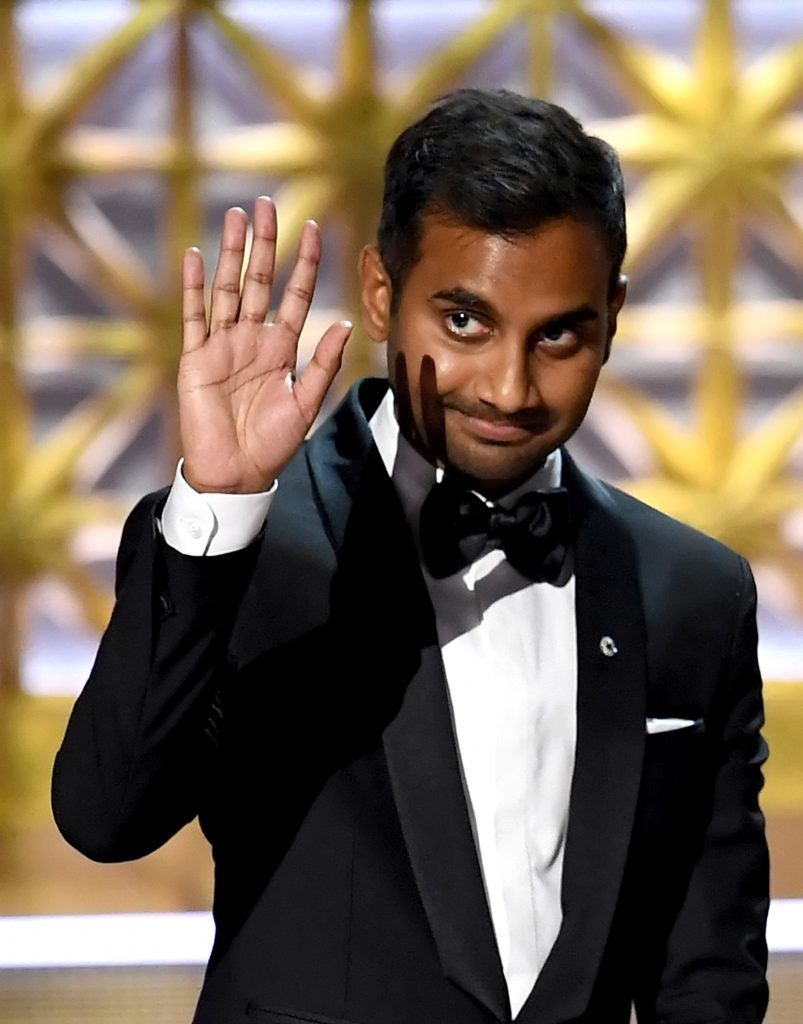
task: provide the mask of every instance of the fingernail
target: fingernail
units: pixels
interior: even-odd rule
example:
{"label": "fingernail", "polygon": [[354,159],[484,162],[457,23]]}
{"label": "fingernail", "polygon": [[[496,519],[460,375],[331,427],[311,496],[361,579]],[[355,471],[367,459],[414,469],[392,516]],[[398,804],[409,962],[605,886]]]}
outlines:
{"label": "fingernail", "polygon": [[344,327],[350,330],[353,328],[353,323],[349,320],[345,320],[341,321],[341,323]]}

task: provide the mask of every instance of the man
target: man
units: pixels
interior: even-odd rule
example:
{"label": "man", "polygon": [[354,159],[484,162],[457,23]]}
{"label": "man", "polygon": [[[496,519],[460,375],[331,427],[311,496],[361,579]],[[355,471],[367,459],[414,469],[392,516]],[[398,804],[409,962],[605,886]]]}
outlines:
{"label": "man", "polygon": [[273,206],[257,199],[252,250],[240,289],[247,216],[237,209],[226,216],[207,329],[200,255],[191,249],[185,261],[185,343],[178,383],[184,461],[170,490],[143,499],[126,522],[118,562],[117,605],[55,763],[53,808],[65,837],[92,858],[115,861],[148,854],[197,814],[214,850],[217,936],[195,1020],[200,1024],[254,1021],[363,1024],[626,1023],[634,1003],[640,1024],[759,1024],[765,1011],[767,860],[758,800],[764,756],[753,583],[743,558],[579,471],[562,446],[580,424],[608,354],[624,296],[624,193],[616,155],[559,107],[503,91],[463,90],[448,96],[400,136],[389,154],[378,244],[365,249],[360,266],[366,331],[387,346],[389,382],[360,381],[330,420],[304,441],[338,368],[350,324],[332,325],[299,379],[294,374],[297,340],[311,300],[321,245],[314,224],[303,231],[298,260],[272,324],[267,325],[275,234]]}

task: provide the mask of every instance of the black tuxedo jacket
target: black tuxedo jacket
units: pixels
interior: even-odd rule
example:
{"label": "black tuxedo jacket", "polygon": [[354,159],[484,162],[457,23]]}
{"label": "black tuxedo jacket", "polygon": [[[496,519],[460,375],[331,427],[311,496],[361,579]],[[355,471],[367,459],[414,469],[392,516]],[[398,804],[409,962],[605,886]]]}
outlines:
{"label": "black tuxedo jacket", "polygon": [[[90,677],[75,707],[54,769],[54,812],[62,832],[73,845],[98,861],[135,858],[156,848],[197,814],[214,850],[217,936],[195,1019],[198,1024],[480,1024],[510,1021],[509,1006],[466,808],[432,611],[412,538],[366,423],[387,384],[364,380],[285,471],[260,540],[244,551],[212,558],[187,557],[165,546],[154,525],[165,491],[142,500],[126,522],[119,554],[117,604]],[[626,1024],[634,1001],[640,1022],[759,1024],[766,1006],[764,925],[768,903],[767,854],[757,801],[765,752],[756,646],[754,587],[745,560],[719,544],[582,473],[567,456],[564,477],[573,509],[578,651],[577,747],[563,879],[563,924],[554,948],[518,1020],[526,1024]],[[645,735],[647,716],[694,718],[695,727]],[[619,653],[605,657],[599,643],[612,636]]]}

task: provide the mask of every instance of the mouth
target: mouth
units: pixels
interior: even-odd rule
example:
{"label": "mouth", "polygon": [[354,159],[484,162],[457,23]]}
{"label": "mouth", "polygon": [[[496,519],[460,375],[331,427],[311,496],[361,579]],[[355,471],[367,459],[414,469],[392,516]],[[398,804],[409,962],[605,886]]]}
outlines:
{"label": "mouth", "polygon": [[460,415],[469,432],[481,439],[504,444],[516,444],[531,440],[538,430],[535,424],[526,426],[513,423],[507,420],[496,420],[479,417],[460,412]]}

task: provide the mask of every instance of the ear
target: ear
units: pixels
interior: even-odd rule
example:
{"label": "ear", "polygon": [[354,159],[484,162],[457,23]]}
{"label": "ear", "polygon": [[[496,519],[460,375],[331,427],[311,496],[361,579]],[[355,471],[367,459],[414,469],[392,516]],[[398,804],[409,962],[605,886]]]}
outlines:
{"label": "ear", "polygon": [[620,275],[616,290],[608,303],[607,312],[607,335],[603,363],[607,362],[610,355],[613,338],[617,329],[617,321],[618,315],[625,301],[627,292],[628,278],[624,275]]}
{"label": "ear", "polygon": [[359,259],[359,274],[361,283],[362,314],[364,327],[371,340],[379,343],[387,341],[390,329],[392,293],[392,285],[376,245],[368,245],[362,249]]}

